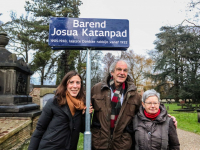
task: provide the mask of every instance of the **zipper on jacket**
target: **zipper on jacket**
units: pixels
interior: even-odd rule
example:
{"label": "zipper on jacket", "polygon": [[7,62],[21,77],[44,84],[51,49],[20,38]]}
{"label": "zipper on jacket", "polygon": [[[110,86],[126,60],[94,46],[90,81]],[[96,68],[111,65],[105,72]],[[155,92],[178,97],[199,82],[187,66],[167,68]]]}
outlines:
{"label": "zipper on jacket", "polygon": [[[105,99],[106,103],[106,106],[108,106],[107,113],[107,120],[110,121],[110,113],[111,115],[110,102],[108,105],[106,100]],[[111,100],[111,92],[109,88],[109,91],[107,93],[108,100],[112,101]]]}
{"label": "zipper on jacket", "polygon": [[[127,91],[126,95],[129,95],[125,98],[124,97],[123,103],[125,103],[124,105],[127,105],[128,99],[129,99],[131,95],[132,94],[128,93],[128,91]],[[116,125],[117,125],[122,115],[121,115],[117,118]],[[125,99],[125,102],[124,101]],[[124,107],[124,109],[125,109],[125,108]],[[121,113],[121,110],[120,111]]]}

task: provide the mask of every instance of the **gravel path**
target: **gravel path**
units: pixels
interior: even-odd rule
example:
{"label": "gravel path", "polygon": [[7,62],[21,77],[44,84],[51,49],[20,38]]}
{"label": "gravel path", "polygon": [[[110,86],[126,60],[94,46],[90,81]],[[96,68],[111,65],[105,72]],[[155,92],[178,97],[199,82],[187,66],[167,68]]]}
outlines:
{"label": "gravel path", "polygon": [[179,129],[177,129],[178,136],[179,140],[181,146],[180,147],[181,150],[200,150],[200,135],[186,131]]}

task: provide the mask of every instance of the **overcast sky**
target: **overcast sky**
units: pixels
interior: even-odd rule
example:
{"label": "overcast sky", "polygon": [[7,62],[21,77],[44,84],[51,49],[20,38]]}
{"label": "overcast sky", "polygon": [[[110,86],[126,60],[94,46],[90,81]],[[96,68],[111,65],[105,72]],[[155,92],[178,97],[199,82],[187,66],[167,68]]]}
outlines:
{"label": "overcast sky", "polygon": [[80,8],[81,13],[80,18],[98,18],[121,19],[129,19],[130,37],[130,49],[134,49],[135,53],[144,55],[146,51],[154,48],[153,41],[156,39],[155,34],[159,32],[160,27],[166,25],[176,25],[181,23],[185,18],[186,14],[185,10],[188,2],[188,0],[122,0],[83,0],[83,4]]}
{"label": "overcast sky", "polygon": [[[159,30],[161,26],[169,25],[173,26],[181,23],[186,17],[186,13],[187,5],[191,0],[82,0],[83,4],[80,8],[81,13],[80,18],[95,18],[118,19],[129,19],[130,41],[130,45],[129,49],[133,49],[136,54],[146,55],[146,51],[155,48],[153,43],[156,38],[155,35],[160,32]],[[0,0],[1,3],[0,8],[0,13],[4,13],[0,18],[1,21],[5,22],[10,19],[9,14],[11,10],[17,12],[18,16],[25,12],[24,8],[25,0]],[[119,56],[121,52],[117,52],[111,51]]]}
{"label": "overcast sky", "polygon": [[[154,45],[153,43],[156,38],[154,34],[158,33],[161,26],[167,25],[171,25],[173,26],[181,23],[186,17],[186,9],[187,5],[190,0],[122,0],[82,0],[83,4],[80,8],[81,13],[80,18],[95,18],[118,19],[129,19],[130,39],[130,48],[136,52],[134,53],[145,55],[147,50],[153,49]],[[19,15],[23,13],[24,11],[25,0],[0,0],[3,1],[3,5],[0,5],[0,13],[4,13],[0,18],[1,21],[5,22],[9,20],[9,14],[10,10],[14,10]]]}

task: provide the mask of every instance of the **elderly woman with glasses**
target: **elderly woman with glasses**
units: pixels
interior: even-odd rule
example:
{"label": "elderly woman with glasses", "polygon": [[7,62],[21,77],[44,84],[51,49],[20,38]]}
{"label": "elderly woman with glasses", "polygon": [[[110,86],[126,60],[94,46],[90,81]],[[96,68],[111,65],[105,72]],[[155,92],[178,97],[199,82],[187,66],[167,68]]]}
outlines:
{"label": "elderly woman with glasses", "polygon": [[160,104],[160,94],[156,92],[156,91],[152,89],[153,90],[148,90],[144,92],[142,99],[142,105],[139,109],[139,111],[135,117],[133,121],[134,123],[133,127],[134,131],[133,146],[133,150],[179,150],[180,146],[177,134],[176,127],[174,126],[173,119],[169,117],[168,117],[166,109],[163,104]]}

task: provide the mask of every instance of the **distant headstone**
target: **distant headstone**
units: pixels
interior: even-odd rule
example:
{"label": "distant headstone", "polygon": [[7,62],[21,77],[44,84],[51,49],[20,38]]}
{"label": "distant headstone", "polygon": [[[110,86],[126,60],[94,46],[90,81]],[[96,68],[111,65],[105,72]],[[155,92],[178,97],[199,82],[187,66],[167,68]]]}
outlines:
{"label": "distant headstone", "polygon": [[197,109],[198,121],[200,124],[200,109]]}
{"label": "distant headstone", "polygon": [[185,104],[185,101],[180,101],[181,104]]}
{"label": "distant headstone", "polygon": [[171,102],[175,102],[175,100],[173,99],[171,99]]}
{"label": "distant headstone", "polygon": [[54,94],[48,94],[44,95],[42,98],[41,96],[40,103],[41,101],[40,105],[41,110],[42,109],[50,98],[52,98],[56,95]]}

